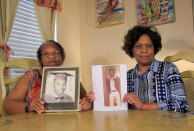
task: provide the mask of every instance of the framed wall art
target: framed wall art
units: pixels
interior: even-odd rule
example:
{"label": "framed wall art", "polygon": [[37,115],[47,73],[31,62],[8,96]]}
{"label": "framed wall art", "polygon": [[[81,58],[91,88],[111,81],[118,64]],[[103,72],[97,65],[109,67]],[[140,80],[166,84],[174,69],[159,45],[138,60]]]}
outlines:
{"label": "framed wall art", "polygon": [[78,111],[79,109],[79,96],[80,88],[79,71],[79,67],[46,67],[44,68],[43,69],[43,73],[41,89],[41,97],[44,101],[45,102],[45,106],[47,109],[46,113],[47,112],[57,112],[74,111]]}
{"label": "framed wall art", "polygon": [[174,0],[137,0],[137,12],[138,24],[142,25],[146,25],[149,26],[163,24],[173,22],[175,22],[175,17],[174,4]]}
{"label": "framed wall art", "polygon": [[96,19],[97,27],[102,27],[109,26],[111,25],[124,23],[124,7],[123,0],[97,0],[96,3]]}

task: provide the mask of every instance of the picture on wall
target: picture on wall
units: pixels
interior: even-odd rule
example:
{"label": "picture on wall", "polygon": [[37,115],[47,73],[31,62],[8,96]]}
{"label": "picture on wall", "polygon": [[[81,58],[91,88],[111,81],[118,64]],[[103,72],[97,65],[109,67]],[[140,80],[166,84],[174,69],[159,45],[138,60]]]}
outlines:
{"label": "picture on wall", "polygon": [[123,0],[97,0],[96,5],[96,13],[97,27],[102,27],[109,26],[111,25],[124,23],[124,7]]}
{"label": "picture on wall", "polygon": [[174,2],[174,0],[137,0],[137,12],[138,24],[142,25],[146,25],[149,26],[163,24],[173,22],[175,22]]}

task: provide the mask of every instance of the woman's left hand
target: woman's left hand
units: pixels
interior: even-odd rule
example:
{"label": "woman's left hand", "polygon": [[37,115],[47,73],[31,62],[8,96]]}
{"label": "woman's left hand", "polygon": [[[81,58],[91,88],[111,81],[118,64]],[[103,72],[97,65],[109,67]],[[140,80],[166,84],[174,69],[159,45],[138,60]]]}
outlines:
{"label": "woman's left hand", "polygon": [[133,105],[138,109],[143,109],[144,103],[140,101],[138,97],[134,94],[130,93],[127,93],[124,97],[124,102],[128,102],[128,103]]}
{"label": "woman's left hand", "polygon": [[92,109],[93,104],[87,97],[83,97],[80,101],[79,106],[80,111],[88,110]]}

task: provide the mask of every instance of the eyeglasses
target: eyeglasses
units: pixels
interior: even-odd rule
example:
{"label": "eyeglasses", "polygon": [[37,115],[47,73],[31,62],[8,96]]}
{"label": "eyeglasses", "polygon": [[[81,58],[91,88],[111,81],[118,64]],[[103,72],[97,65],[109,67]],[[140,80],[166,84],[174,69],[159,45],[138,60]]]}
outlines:
{"label": "eyeglasses", "polygon": [[61,53],[59,51],[55,51],[50,53],[48,52],[46,52],[42,54],[44,57],[49,57],[51,55],[55,57]]}

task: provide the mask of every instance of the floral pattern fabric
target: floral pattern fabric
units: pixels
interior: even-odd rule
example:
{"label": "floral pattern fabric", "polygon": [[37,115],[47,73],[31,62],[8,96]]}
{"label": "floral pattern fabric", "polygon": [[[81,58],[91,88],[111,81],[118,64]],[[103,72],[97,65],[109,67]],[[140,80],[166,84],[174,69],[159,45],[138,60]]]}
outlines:
{"label": "floral pattern fabric", "polygon": [[39,98],[40,97],[41,83],[41,77],[38,71],[39,70],[32,69],[26,72],[29,78],[28,85],[28,92],[26,97],[26,101],[27,103],[31,103],[32,100],[36,98]]}

